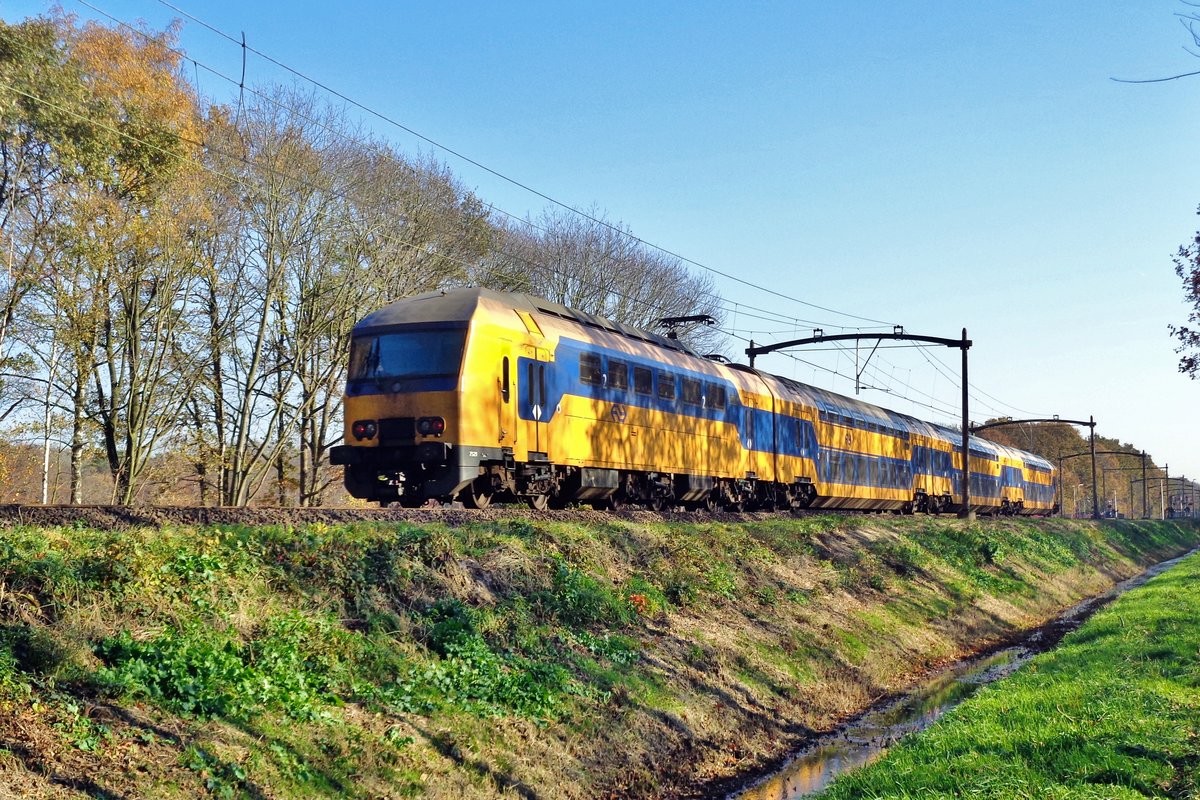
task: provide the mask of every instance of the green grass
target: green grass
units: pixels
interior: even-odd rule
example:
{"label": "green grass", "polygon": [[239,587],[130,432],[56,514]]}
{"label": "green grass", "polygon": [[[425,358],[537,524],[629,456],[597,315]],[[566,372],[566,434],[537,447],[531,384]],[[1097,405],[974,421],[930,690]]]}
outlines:
{"label": "green grass", "polygon": [[[444,797],[501,795],[520,779],[538,796],[638,796],[655,796],[661,778],[646,765],[669,765],[677,782],[718,747],[695,748],[694,741],[739,743],[785,724],[811,725],[845,712],[839,686],[858,680],[865,694],[879,694],[878,674],[911,668],[911,636],[928,634],[937,655],[954,652],[961,629],[945,623],[977,597],[1037,599],[1049,578],[1073,570],[1122,569],[1200,539],[1200,530],[1167,523],[1092,524],[1014,521],[965,526],[953,520],[783,516],[757,522],[608,521],[593,525],[527,519],[446,524],[380,523],[186,527],[122,530],[12,528],[0,530],[0,742],[38,724],[46,731],[28,769],[48,774],[80,762],[110,780],[126,755],[160,747],[172,762],[134,788],[96,781],[118,796]],[[165,721],[153,729],[94,711],[95,706],[138,709]],[[156,730],[189,731],[176,741],[152,733]],[[42,764],[56,752],[72,754],[60,764]],[[7,764],[27,750],[0,750]]]}
{"label": "green grass", "polygon": [[839,779],[823,796],[823,800],[850,798],[1090,798],[1197,797],[1200,778],[1200,556],[1191,558],[1095,615],[1053,651],[1035,658],[1013,677],[980,692],[927,731],[909,739],[873,765]]}

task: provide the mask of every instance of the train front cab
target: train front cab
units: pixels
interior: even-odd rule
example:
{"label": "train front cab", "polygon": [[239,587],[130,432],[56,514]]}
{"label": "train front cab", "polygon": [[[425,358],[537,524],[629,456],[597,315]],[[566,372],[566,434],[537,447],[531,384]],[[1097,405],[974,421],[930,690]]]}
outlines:
{"label": "train front cab", "polygon": [[[331,450],[331,464],[345,466],[345,487],[352,496],[374,502],[417,506],[431,498],[448,499],[468,489],[463,500],[469,504],[475,499],[470,491],[487,485],[477,480],[488,465],[513,460],[515,447],[523,437],[515,407],[519,398],[516,366],[522,353],[536,364],[549,357],[549,349],[537,347],[515,311],[485,290],[463,290],[449,293],[431,293],[398,301],[364,318],[354,329],[344,404],[344,444]],[[536,445],[538,428],[529,432]]]}

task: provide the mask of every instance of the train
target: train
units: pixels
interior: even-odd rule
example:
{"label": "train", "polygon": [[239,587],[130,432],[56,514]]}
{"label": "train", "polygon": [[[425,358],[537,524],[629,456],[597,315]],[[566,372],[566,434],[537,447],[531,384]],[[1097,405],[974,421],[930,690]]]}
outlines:
{"label": "train", "polygon": [[[695,352],[680,341],[530,296],[478,288],[456,288],[400,299],[366,316],[353,327],[344,399],[344,441],[330,452],[331,464],[344,467],[344,485],[351,496],[379,504],[411,507],[457,501],[469,508],[484,508],[494,502],[524,502],[539,510],[585,504],[610,510],[631,504],[661,511],[676,508],[737,511],[811,509],[937,513],[961,511],[961,432],[766,372]],[[1057,511],[1057,472],[1050,462],[1034,454],[972,436],[969,443],[970,511],[991,515],[1048,515]]]}

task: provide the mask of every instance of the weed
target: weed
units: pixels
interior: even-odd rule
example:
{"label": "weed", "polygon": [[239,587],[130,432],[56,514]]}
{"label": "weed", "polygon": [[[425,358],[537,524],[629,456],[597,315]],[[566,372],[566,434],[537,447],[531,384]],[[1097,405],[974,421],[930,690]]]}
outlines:
{"label": "weed", "polygon": [[571,566],[560,556],[554,555],[552,559],[552,590],[543,597],[545,604],[564,624],[582,626],[599,624],[608,626],[629,624],[635,615],[632,607],[627,600],[592,576]]}
{"label": "weed", "polygon": [[716,563],[707,571],[705,588],[708,592],[728,600],[735,600],[737,596],[737,584],[735,575],[732,569],[725,563]]}
{"label": "weed", "polygon": [[779,600],[779,591],[775,586],[765,582],[753,591],[756,599],[761,605],[772,608],[778,604]]}
{"label": "weed", "polygon": [[597,636],[586,631],[578,631],[573,634],[571,638],[590,652],[615,664],[623,666],[636,662],[639,656],[639,649],[635,640],[628,637],[606,634]]}
{"label": "weed", "polygon": [[879,560],[891,570],[898,575],[907,577],[923,568],[929,560],[921,548],[908,541],[884,539],[873,544],[870,549]]}
{"label": "weed", "polygon": [[71,744],[79,750],[88,752],[98,750],[103,742],[111,737],[111,731],[107,726],[95,722],[80,713],[80,706],[76,703],[67,701],[62,709],[64,717],[53,725]]}
{"label": "weed", "polygon": [[27,698],[32,692],[32,687],[24,675],[13,653],[6,649],[0,648],[0,704],[6,701],[18,701]]}
{"label": "weed", "polygon": [[[18,671],[38,675],[46,675],[52,673],[62,666],[66,658],[64,647],[47,628],[42,626],[0,625],[0,658],[6,655],[14,673]],[[4,663],[0,660],[0,675],[5,671]]]}
{"label": "weed", "polygon": [[[670,604],[665,594],[661,588],[640,575],[634,575],[621,587],[621,592],[629,601],[639,616],[646,617],[661,613],[667,610]],[[635,596],[643,599],[635,603],[633,599]]]}
{"label": "weed", "polygon": [[485,715],[496,715],[508,710],[535,717],[553,717],[569,684],[569,675],[560,665],[529,660],[514,655],[502,656],[493,651],[480,636],[469,635],[446,643],[444,658],[410,669],[408,673],[389,684],[381,686],[375,694],[377,700],[400,711],[426,713],[445,708],[458,708]]}
{"label": "weed", "polygon": [[157,700],[178,713],[205,718],[221,717],[239,719],[268,710],[279,710],[298,720],[316,717],[319,707],[333,699],[333,692],[347,682],[345,660],[350,654],[339,651],[344,642],[329,620],[289,614],[270,619],[258,639],[242,643],[233,630],[217,631],[195,622],[178,629],[169,628],[153,639],[137,640],[127,632],[102,640],[94,649],[107,665],[96,672],[96,681],[107,690]]}
{"label": "weed", "polygon": [[811,592],[801,589],[792,589],[787,592],[786,597],[788,602],[802,606],[808,605],[811,601]]}
{"label": "weed", "polygon": [[197,773],[207,790],[215,796],[224,800],[231,800],[245,795],[246,785],[246,772],[238,763],[223,761],[197,746],[193,745],[187,748],[182,755],[181,762],[184,767]]}

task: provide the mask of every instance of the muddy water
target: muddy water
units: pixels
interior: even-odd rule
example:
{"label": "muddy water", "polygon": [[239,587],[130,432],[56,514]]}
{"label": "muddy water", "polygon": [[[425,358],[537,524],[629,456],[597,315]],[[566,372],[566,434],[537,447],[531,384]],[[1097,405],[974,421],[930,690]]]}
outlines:
{"label": "muddy water", "polygon": [[1140,575],[1120,583],[1107,592],[1076,605],[1014,646],[961,662],[939,673],[906,694],[882,703],[840,729],[821,737],[793,755],[779,771],[727,796],[726,800],[797,800],[817,793],[841,774],[874,762],[903,737],[926,728],[942,715],[972,695],[981,687],[1011,674],[1036,654],[1054,647],[1065,634],[1076,628],[1099,608],[1124,592],[1141,585],[1193,553],[1200,552],[1199,548],[1186,555],[1156,565]]}

